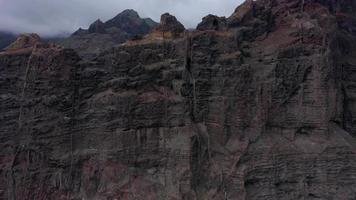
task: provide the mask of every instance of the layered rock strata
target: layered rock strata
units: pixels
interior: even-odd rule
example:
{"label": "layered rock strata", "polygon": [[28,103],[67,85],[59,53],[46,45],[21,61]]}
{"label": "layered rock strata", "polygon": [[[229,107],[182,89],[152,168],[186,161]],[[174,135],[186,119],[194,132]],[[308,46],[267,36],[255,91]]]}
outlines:
{"label": "layered rock strata", "polygon": [[246,199],[250,200],[273,199],[356,199],[356,189],[355,92],[356,48],[354,4],[350,1],[335,1],[260,0],[248,1],[239,7],[233,15],[224,21],[224,29],[216,28],[215,17],[205,18],[202,28],[179,37],[160,40],[145,40],[128,43],[108,50],[89,62],[80,62],[74,51],[51,46],[38,46],[0,54],[0,109],[0,149],[0,199],[200,199]]}

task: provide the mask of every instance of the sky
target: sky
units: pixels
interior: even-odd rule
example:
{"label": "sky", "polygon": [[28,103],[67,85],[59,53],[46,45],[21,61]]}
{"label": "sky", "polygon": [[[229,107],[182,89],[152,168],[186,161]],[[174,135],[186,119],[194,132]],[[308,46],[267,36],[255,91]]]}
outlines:
{"label": "sky", "polygon": [[242,0],[0,0],[0,31],[6,31],[18,33],[28,33],[32,32],[40,34],[42,36],[54,36],[72,33],[80,27],[86,28],[97,19],[104,21],[112,18],[125,9],[133,9],[137,11],[141,17],[149,17],[158,22],[161,14],[168,12],[176,16],[178,20],[182,22],[186,28],[195,28],[204,16],[211,14],[222,16],[230,16],[238,5],[242,3]]}

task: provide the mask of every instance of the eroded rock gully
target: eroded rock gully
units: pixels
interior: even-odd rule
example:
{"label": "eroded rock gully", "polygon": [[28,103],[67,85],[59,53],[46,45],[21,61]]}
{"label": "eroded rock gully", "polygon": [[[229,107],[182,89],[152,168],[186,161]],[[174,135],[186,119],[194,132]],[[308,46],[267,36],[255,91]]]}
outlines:
{"label": "eroded rock gully", "polygon": [[354,5],[353,1],[304,1],[261,0],[246,2],[228,19],[209,16],[200,26],[200,31],[188,32],[176,38],[167,39],[155,38],[157,34],[139,41],[129,42],[105,52],[90,62],[80,60],[74,51],[54,46],[42,44],[0,53],[0,120],[0,199],[196,199],[244,199],[248,200],[287,199],[356,199],[356,141],[355,112],[356,48]]}

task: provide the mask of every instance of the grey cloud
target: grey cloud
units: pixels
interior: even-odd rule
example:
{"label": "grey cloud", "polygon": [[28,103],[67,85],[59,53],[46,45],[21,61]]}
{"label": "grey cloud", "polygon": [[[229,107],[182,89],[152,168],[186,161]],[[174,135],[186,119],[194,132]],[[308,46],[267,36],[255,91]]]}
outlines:
{"label": "grey cloud", "polygon": [[188,28],[196,27],[203,17],[209,14],[214,14],[220,16],[229,16],[240,3],[241,5],[242,0],[0,0],[0,30],[5,31],[9,31],[18,33],[23,32],[35,32],[45,36],[49,36],[73,32],[80,27],[87,28],[89,24],[99,18],[105,21],[113,17],[124,9],[134,9],[143,17],[151,17],[153,20],[158,21],[162,13],[168,12],[174,15]]}

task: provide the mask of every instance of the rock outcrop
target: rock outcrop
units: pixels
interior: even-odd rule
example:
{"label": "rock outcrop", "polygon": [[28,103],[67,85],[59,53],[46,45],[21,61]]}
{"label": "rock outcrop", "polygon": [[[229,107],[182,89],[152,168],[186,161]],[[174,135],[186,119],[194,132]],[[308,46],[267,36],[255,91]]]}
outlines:
{"label": "rock outcrop", "polygon": [[183,36],[184,30],[185,32],[185,27],[177,20],[175,16],[168,14],[170,13],[166,13],[161,16],[160,23],[154,31],[155,33],[159,35],[161,34],[163,37],[164,38],[175,38]]}
{"label": "rock outcrop", "polygon": [[224,17],[220,17],[213,15],[209,15],[205,17],[204,17],[201,23],[198,24],[197,29],[197,30],[204,31],[208,30],[221,31],[226,31],[228,27],[227,24],[227,19]]}
{"label": "rock outcrop", "polygon": [[110,28],[115,27],[126,32],[130,35],[144,35],[149,33],[158,25],[154,21],[149,18],[144,19],[139,16],[137,12],[131,9],[128,9],[119,14],[112,19],[106,22],[105,23],[106,28]]}
{"label": "rock outcrop", "polygon": [[88,33],[100,33],[105,34],[106,32],[105,28],[105,24],[99,19],[97,20],[93,23],[90,26],[88,30]]}
{"label": "rock outcrop", "polygon": [[[356,103],[355,75],[356,69],[356,38],[353,27],[356,21],[352,11],[355,7],[351,1],[330,1],[268,0],[258,0],[245,2],[227,21],[226,29],[216,29],[216,24],[206,19],[200,31],[188,32],[179,37],[128,43],[113,48],[102,53],[91,61],[81,61],[73,50],[41,45],[21,51],[8,51],[0,53],[0,173],[0,199],[126,199],[139,200],[176,199],[180,200],[239,199],[256,200],[279,199],[356,199]],[[178,25],[179,33],[185,31]]]}
{"label": "rock outcrop", "polygon": [[6,50],[15,50],[27,48],[33,47],[37,44],[39,44],[41,39],[40,38],[37,34],[31,33],[33,34],[22,34],[11,44],[7,47],[6,46]]}
{"label": "rock outcrop", "polygon": [[101,53],[101,52],[134,38],[141,37],[151,32],[158,24],[149,18],[141,18],[136,11],[132,10],[125,10],[113,18],[104,23],[100,20],[93,22],[87,30],[81,28],[72,34],[72,36],[57,43],[67,48],[71,48],[77,51],[82,58],[86,60],[89,60]]}

